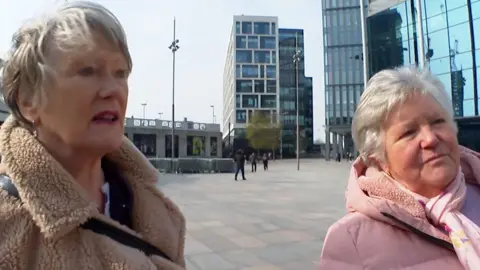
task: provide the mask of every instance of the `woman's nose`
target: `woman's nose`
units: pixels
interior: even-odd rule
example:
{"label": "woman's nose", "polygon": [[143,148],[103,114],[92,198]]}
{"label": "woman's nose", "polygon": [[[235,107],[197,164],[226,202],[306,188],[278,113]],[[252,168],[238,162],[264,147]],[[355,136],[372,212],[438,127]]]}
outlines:
{"label": "woman's nose", "polygon": [[431,127],[426,127],[422,128],[420,136],[421,136],[421,142],[422,148],[428,148],[436,145],[439,141],[438,135],[435,132]]}
{"label": "woman's nose", "polygon": [[100,95],[102,98],[106,98],[123,93],[125,89],[125,85],[121,83],[119,79],[111,75],[107,75],[102,78],[101,86]]}

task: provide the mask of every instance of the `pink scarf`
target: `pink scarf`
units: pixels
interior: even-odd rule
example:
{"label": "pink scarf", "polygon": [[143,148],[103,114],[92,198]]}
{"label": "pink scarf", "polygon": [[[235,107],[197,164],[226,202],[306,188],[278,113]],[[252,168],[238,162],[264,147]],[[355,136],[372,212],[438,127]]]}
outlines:
{"label": "pink scarf", "polygon": [[458,258],[463,265],[468,270],[476,270],[480,269],[480,228],[460,212],[466,197],[466,189],[467,189],[463,172],[459,169],[457,176],[449,185],[443,193],[429,200],[425,207],[427,215],[435,225],[440,225],[444,226],[447,233],[448,233]]}

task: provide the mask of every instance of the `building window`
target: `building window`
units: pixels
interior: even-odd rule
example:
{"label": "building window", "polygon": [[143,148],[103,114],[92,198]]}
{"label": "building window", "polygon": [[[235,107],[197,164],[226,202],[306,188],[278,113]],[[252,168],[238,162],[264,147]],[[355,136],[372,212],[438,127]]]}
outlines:
{"label": "building window", "polygon": [[267,93],[276,93],[277,91],[277,85],[276,80],[267,80]]}
{"label": "building window", "polygon": [[260,48],[265,49],[276,49],[276,38],[274,37],[270,37],[268,37],[264,36],[260,37]]}
{"label": "building window", "polygon": [[271,51],[271,56],[272,64],[276,64],[276,51]]}
{"label": "building window", "polygon": [[156,135],[154,134],[134,134],[133,137],[133,142],[138,149],[146,156],[148,157],[152,157],[156,156]]}
{"label": "building window", "polygon": [[236,34],[240,34],[241,32],[241,26],[240,22],[236,22]]}
{"label": "building window", "polygon": [[243,95],[242,98],[242,107],[245,108],[258,108],[258,95]]}
{"label": "building window", "polygon": [[218,155],[218,149],[217,151],[218,145],[218,138],[216,137],[210,137],[210,154],[213,158],[214,157]]}
{"label": "building window", "polygon": [[252,22],[242,22],[242,34],[251,34],[252,32]]}
{"label": "building window", "polygon": [[261,95],[261,108],[276,108],[276,95]]}
{"label": "building window", "polygon": [[236,53],[236,62],[239,63],[252,63],[252,51],[244,50],[237,50]]}
{"label": "building window", "polygon": [[258,78],[259,76],[259,70],[257,65],[243,65],[242,68],[242,77],[247,78]]}
{"label": "building window", "polygon": [[245,36],[236,36],[236,48],[238,48],[245,49],[247,46],[247,37]]}
{"label": "building window", "polygon": [[272,35],[276,35],[276,24],[277,23],[273,22],[271,24],[271,33]]}
{"label": "building window", "polygon": [[266,22],[255,22],[254,25],[254,34],[259,34],[266,35],[270,34],[270,23]]}
{"label": "building window", "polygon": [[255,93],[264,93],[265,91],[265,81],[263,80],[255,80],[255,90],[254,88]]}
{"label": "building window", "polygon": [[246,110],[236,110],[236,123],[246,123]]}
{"label": "building window", "polygon": [[237,80],[236,83],[236,92],[239,93],[249,93],[253,92],[253,84],[251,80]]}
{"label": "building window", "polygon": [[276,78],[276,66],[267,66],[266,73],[267,78]]}
{"label": "building window", "polygon": [[240,94],[236,94],[236,108],[240,108],[241,106],[241,96]]}
{"label": "building window", "polygon": [[254,59],[255,63],[263,63],[270,64],[270,51],[255,51],[254,54]]}
{"label": "building window", "polygon": [[257,49],[259,45],[258,44],[259,40],[258,42],[258,37],[256,36],[248,36],[248,48],[253,49]]}
{"label": "building window", "polygon": [[260,65],[260,78],[265,78],[265,66],[264,65]]}
{"label": "building window", "polygon": [[241,65],[236,65],[236,77],[239,78],[241,77]]}
{"label": "building window", "polygon": [[187,136],[187,156],[205,156],[205,137],[203,136]]}

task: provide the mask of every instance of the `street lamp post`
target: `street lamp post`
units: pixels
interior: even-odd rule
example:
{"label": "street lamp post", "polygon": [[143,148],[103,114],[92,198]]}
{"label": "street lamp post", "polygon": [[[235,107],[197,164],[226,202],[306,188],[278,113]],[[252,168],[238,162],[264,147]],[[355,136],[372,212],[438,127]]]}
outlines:
{"label": "street lamp post", "polygon": [[299,121],[299,63],[301,60],[301,56],[302,52],[298,48],[298,33],[296,33],[295,40],[295,53],[293,56],[293,62],[295,63],[296,75],[296,150],[297,166],[297,170],[301,169],[300,168],[300,142]]}
{"label": "street lamp post", "polygon": [[145,116],[145,111],[147,103],[146,102],[141,104],[143,107],[143,118],[141,119],[145,120],[146,114]]}
{"label": "street lamp post", "polygon": [[173,26],[173,40],[169,48],[172,52],[173,56],[173,60],[172,81],[172,132],[171,136],[172,136],[171,140],[172,158],[172,163],[175,156],[175,60],[176,52],[179,48],[178,43],[180,42],[179,41],[176,37],[176,20],[174,17]]}
{"label": "street lamp post", "polygon": [[214,105],[209,106],[212,108],[212,120],[214,124],[215,122],[215,109]]}
{"label": "street lamp post", "polygon": [[366,88],[368,81],[369,72],[368,61],[369,58],[368,53],[367,37],[366,16],[366,7],[365,0],[359,0],[360,4],[361,27],[362,37],[362,57],[359,59],[363,60],[363,71],[364,87]]}
{"label": "street lamp post", "polygon": [[286,112],[278,112],[278,121],[280,129],[280,159],[283,159],[283,126],[284,122],[283,120],[283,116],[289,114]]}

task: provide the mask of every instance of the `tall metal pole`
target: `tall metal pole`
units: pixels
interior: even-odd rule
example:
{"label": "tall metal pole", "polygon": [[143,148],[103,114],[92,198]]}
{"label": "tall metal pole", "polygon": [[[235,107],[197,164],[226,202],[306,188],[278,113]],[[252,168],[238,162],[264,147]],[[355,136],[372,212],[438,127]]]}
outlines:
{"label": "tall metal pole", "polygon": [[296,73],[296,150],[297,166],[297,170],[301,169],[300,168],[300,143],[299,122],[299,67],[298,67],[301,57],[300,55],[301,53],[298,48],[298,33],[296,33],[295,40],[295,53],[294,58]]}
{"label": "tall metal pole", "polygon": [[143,103],[141,104],[143,107],[143,115],[142,119],[145,120],[146,114],[145,115],[145,110],[147,103]]}
{"label": "tall metal pole", "polygon": [[283,119],[282,114],[279,114],[280,131],[280,159],[283,159],[283,121],[284,123]]}
{"label": "tall metal pole", "polygon": [[174,17],[173,26],[173,41],[169,47],[172,51],[173,56],[172,85],[172,132],[171,136],[172,136],[171,140],[172,144],[171,146],[172,150],[171,157],[172,155],[172,163],[175,156],[175,60],[176,52],[179,48],[178,43],[180,42],[179,41],[176,37],[176,20]]}
{"label": "tall metal pole", "polygon": [[[232,144],[231,143],[231,133],[230,135],[231,131],[231,123],[229,120],[228,125],[228,138],[229,146],[230,148]],[[231,149],[233,152],[233,147]]]}
{"label": "tall metal pole", "polygon": [[215,109],[214,105],[209,106],[212,108],[212,122],[215,123]]}
{"label": "tall metal pole", "polygon": [[415,1],[416,9],[416,21],[418,49],[419,56],[418,59],[419,61],[418,66],[421,70],[425,67],[425,56],[424,37],[423,32],[422,15],[422,11],[421,0],[417,0]]}
{"label": "tall metal pole", "polygon": [[365,0],[360,0],[361,22],[362,41],[363,67],[363,72],[364,86],[366,89],[369,77],[369,72],[368,59],[369,61],[368,51],[367,36],[366,21],[367,19],[365,9]]}

